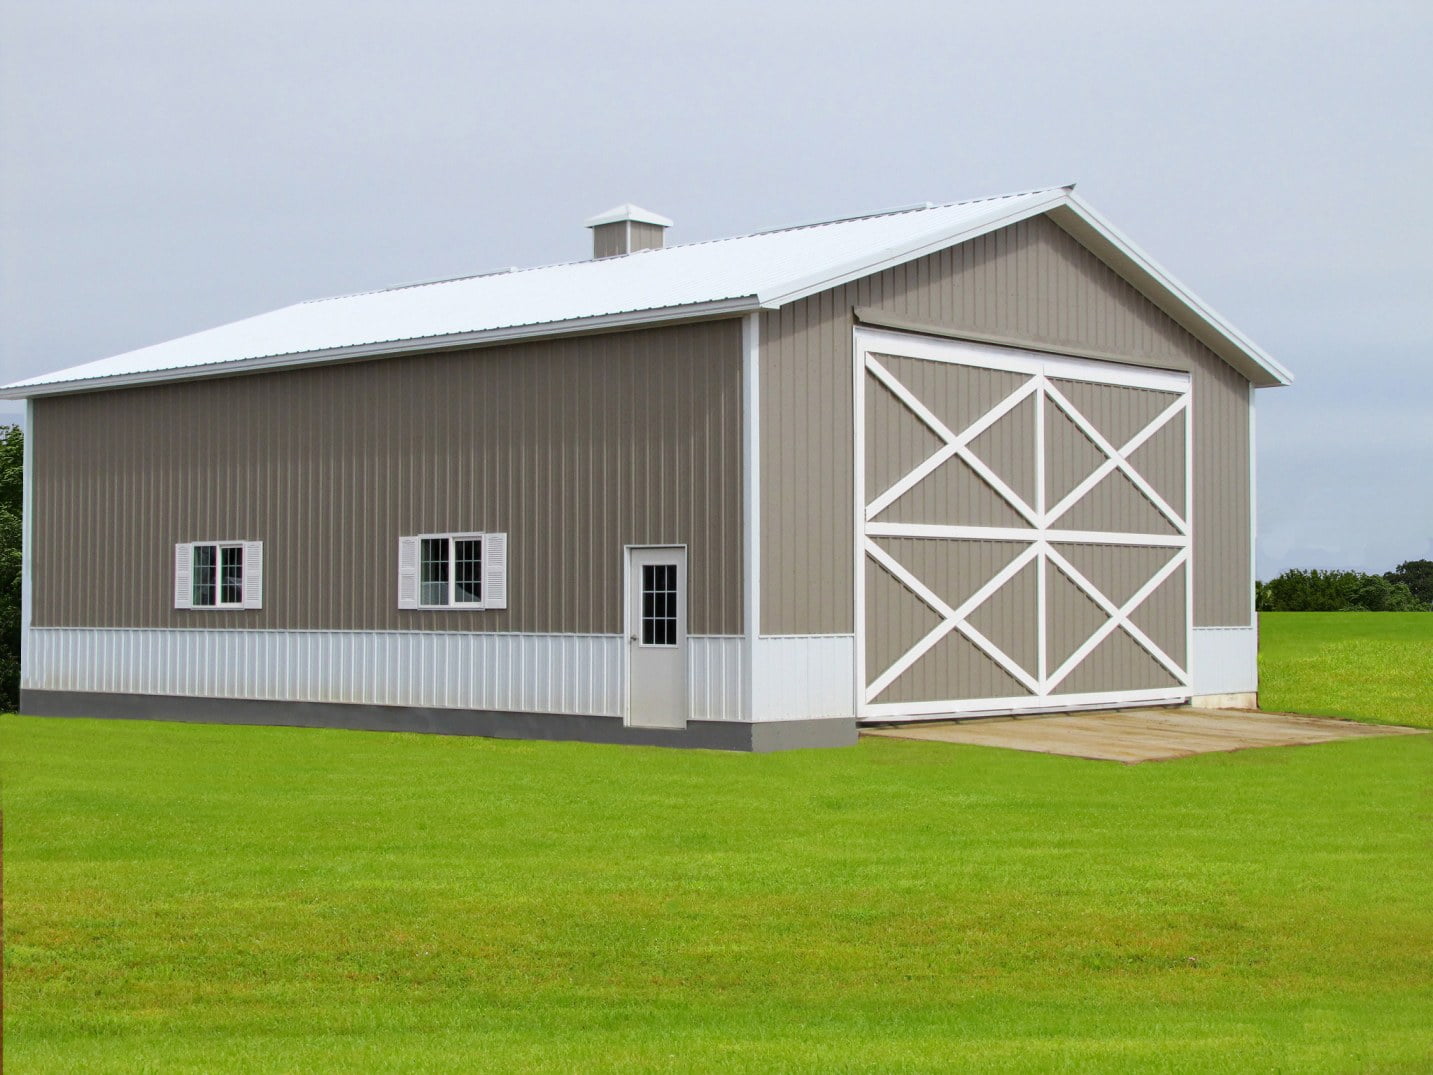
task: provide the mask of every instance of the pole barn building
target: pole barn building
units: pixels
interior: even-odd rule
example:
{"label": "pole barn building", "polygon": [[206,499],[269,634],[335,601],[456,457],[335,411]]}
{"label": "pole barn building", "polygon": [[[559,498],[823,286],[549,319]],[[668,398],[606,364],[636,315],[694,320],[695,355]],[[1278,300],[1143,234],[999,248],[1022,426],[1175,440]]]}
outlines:
{"label": "pole barn building", "polygon": [[1151,261],[1066,187],[947,205],[927,206],[665,248],[666,219],[628,205],[593,219],[594,259],[313,301],[4,388],[27,402],[22,709],[29,713],[407,730],[762,750],[853,742],[859,722],[1189,702],[1253,704],[1257,683],[1253,586],[1253,389],[1290,383],[1284,370]]}

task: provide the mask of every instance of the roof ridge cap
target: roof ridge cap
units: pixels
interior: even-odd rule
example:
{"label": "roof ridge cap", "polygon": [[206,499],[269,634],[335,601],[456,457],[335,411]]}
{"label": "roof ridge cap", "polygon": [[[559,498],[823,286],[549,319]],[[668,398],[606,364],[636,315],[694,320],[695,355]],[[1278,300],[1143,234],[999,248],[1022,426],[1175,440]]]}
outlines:
{"label": "roof ridge cap", "polygon": [[994,202],[1060,190],[1073,191],[1075,183],[1058,185],[958,200],[944,203],[925,202],[789,225],[775,226],[737,234],[674,244],[660,248],[639,250],[600,259],[582,258],[530,266],[514,266],[488,271],[399,284],[301,300],[293,305],[307,305],[358,297],[468,281],[482,278],[532,272],[577,265],[609,263],[636,256],[659,254],[669,251],[736,241],[759,236],[806,230],[863,220],[976,204],[982,202]]}

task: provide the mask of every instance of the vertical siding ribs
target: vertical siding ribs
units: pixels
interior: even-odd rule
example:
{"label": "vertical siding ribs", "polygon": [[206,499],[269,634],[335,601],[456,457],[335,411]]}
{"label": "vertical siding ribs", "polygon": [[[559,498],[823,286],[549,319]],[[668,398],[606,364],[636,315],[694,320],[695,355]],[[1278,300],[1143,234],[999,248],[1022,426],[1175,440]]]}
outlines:
{"label": "vertical siding ribs", "polygon": [[949,328],[1158,362],[1191,372],[1193,435],[1194,614],[1196,626],[1249,624],[1248,428],[1245,397],[1246,381],[1055,224],[1041,216],[762,315],[761,459],[762,563],[761,624],[765,635],[844,634],[854,631],[853,587],[851,347],[856,306]]}
{"label": "vertical siding ribs", "polygon": [[[690,630],[698,635],[741,632],[740,321],[726,320],[599,336],[40,399],[34,405],[45,440],[36,470],[36,626],[309,630],[458,630],[617,634],[621,629],[623,544],[686,543],[691,565]],[[453,529],[506,530],[510,535],[513,602],[506,612],[399,612],[393,605],[394,548],[400,534]],[[240,538],[267,542],[265,608],[256,612],[183,612],[172,609],[172,544],[206,538]]]}

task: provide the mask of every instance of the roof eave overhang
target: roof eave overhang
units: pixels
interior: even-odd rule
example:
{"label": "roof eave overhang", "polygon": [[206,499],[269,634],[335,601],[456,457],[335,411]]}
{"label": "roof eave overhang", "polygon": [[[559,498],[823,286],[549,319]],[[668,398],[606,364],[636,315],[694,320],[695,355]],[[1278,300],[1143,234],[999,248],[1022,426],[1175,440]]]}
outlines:
{"label": "roof eave overhang", "polygon": [[366,344],[149,371],[34,384],[19,384],[0,387],[0,399],[16,400],[199,379],[243,375],[305,366],[358,361],[400,355],[632,328],[686,321],[706,320],[745,313],[760,308],[755,295],[701,303],[470,332]]}
{"label": "roof eave overhang", "polygon": [[762,308],[773,309],[882,271],[1044,213],[1064,204],[1070,196],[1071,188],[1054,188],[1047,197],[1034,202],[1022,201],[1018,208],[1002,207],[997,203],[990,212],[963,223],[959,226],[924,235],[917,239],[806,277],[783,282],[780,287],[760,293]]}
{"label": "roof eave overhang", "polygon": [[1075,238],[1190,333],[1259,388],[1287,385],[1294,379],[1286,369],[1216,313],[1074,194],[1072,187],[1049,190],[1047,197],[1020,201],[1017,207],[994,203],[989,212],[960,224],[778,285],[753,295],[682,305],[428,337],[394,340],[142,372],[0,387],[0,399],[22,399],[202,378],[229,376],[311,365],[363,360],[396,355],[737,315],[756,309],[774,309],[1043,214]]}
{"label": "roof eave overhang", "polygon": [[1259,388],[1292,384],[1291,373],[1225,320],[1074,194],[1072,187],[1054,189],[1048,198],[1022,204],[1019,209],[993,212],[952,229],[883,251],[875,258],[868,257],[760,294],[762,308],[776,308],[1042,214],[1052,219],[1178,323]]}
{"label": "roof eave overhang", "polygon": [[1061,203],[1047,212],[1051,219],[1174,320],[1257,387],[1288,386],[1294,381],[1291,373],[1217,313],[1072,192]]}

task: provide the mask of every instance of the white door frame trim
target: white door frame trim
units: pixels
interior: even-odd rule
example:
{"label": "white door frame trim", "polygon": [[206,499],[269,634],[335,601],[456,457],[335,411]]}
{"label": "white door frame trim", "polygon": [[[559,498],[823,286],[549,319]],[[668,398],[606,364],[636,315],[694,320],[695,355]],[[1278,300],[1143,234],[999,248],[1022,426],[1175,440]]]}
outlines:
{"label": "white door frame trim", "polygon": [[926,336],[859,326],[855,329],[857,358],[866,353],[887,354],[945,363],[1034,375],[1044,372],[1047,363],[1053,359],[1073,379],[1105,380],[1112,368],[1119,371],[1119,383],[1127,386],[1168,391],[1184,391],[1190,381],[1187,371],[1120,364],[1116,362],[1081,358],[1034,350]]}
{"label": "white door frame trim", "polygon": [[[622,654],[621,713],[624,726],[630,726],[630,645],[632,638],[631,609],[630,604],[632,551],[644,550],[680,549],[690,573],[690,560],[688,546],[684,543],[656,543],[652,544],[623,544],[622,592],[623,625],[622,634]],[[690,655],[689,651],[684,655],[687,665],[685,672],[689,687],[690,667]],[[690,721],[690,706],[688,698],[688,711],[684,716]],[[688,609],[684,594],[683,609]],[[689,642],[692,633],[688,630],[687,635]],[[689,694],[689,690],[684,690],[684,695]],[[688,629],[691,624],[688,615]]]}

